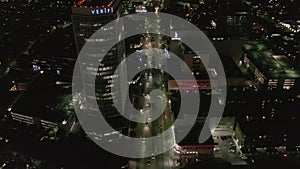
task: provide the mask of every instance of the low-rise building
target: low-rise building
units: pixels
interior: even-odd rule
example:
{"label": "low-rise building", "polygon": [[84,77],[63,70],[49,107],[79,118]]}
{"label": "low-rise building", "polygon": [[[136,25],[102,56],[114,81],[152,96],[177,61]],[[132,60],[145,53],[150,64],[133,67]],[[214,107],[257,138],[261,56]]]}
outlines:
{"label": "low-rise building", "polygon": [[[211,137],[203,143],[199,143],[199,137],[204,125],[205,119],[206,118],[197,118],[196,122],[192,128],[183,140],[182,140],[176,145],[174,149],[176,153],[180,156],[180,158],[184,163],[184,161],[193,160],[198,160],[202,161],[214,157],[213,153],[215,145],[214,141],[213,141],[212,137]],[[175,138],[176,140],[176,135],[179,134],[180,130],[175,128]]]}
{"label": "low-rise building", "polygon": [[71,85],[70,81],[61,77],[54,76],[50,74],[45,73],[39,75],[32,83],[28,88],[27,91],[24,91],[12,106],[8,110],[10,115],[13,120],[30,125],[35,125],[39,126],[44,129],[50,129],[57,128],[62,129],[68,131],[71,127],[75,119],[71,91]]}

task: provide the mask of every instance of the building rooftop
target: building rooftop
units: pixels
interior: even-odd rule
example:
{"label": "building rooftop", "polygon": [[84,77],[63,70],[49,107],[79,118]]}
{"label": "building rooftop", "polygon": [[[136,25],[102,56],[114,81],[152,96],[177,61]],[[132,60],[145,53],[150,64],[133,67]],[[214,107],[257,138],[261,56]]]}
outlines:
{"label": "building rooftop", "polygon": [[81,0],[79,1],[75,4],[74,5],[73,7],[90,8],[95,8],[108,7],[112,7],[114,4],[116,0]]}
{"label": "building rooftop", "polygon": [[[191,130],[189,132],[185,137],[184,139],[179,142],[179,145],[182,146],[194,146],[198,145],[207,146],[214,146],[215,144],[212,137],[211,137],[203,143],[199,143],[198,139],[200,135],[202,129],[204,125],[204,122],[197,120],[197,121],[193,126]],[[177,133],[181,131],[175,128],[175,138]]]}
{"label": "building rooftop", "polygon": [[300,72],[292,69],[290,64],[287,61],[286,56],[282,55],[277,55],[272,52],[265,44],[254,41],[249,41],[244,43],[244,48],[246,51],[248,59],[256,65],[257,69],[259,69],[262,74],[268,78],[300,78]]}
{"label": "building rooftop", "polygon": [[54,122],[61,122],[71,115],[73,111],[71,90],[71,86],[70,79],[56,77],[55,75],[46,73],[39,75],[35,80],[28,89],[28,90],[24,92],[18,100],[12,107],[12,112],[28,116],[40,118],[43,120]]}

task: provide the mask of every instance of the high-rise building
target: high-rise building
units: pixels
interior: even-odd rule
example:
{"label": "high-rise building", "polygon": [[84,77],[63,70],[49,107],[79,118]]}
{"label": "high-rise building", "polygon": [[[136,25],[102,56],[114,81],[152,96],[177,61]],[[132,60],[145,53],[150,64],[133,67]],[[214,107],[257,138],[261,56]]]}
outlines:
{"label": "high-rise building", "polygon": [[[97,48],[105,47],[118,41],[122,35],[121,28],[114,25],[108,28],[106,27],[103,29],[108,29],[103,36],[91,37],[96,31],[108,23],[118,18],[122,15],[123,11],[121,0],[81,0],[72,6],[72,21],[77,51],[79,54],[85,43],[96,44]],[[113,81],[118,78],[126,78],[126,71],[118,72],[114,74],[116,68],[125,57],[125,48],[124,41],[121,41],[108,51],[103,59],[100,63],[80,63],[81,75],[84,76],[96,76],[95,86],[96,99],[100,108],[101,112],[108,122],[119,122],[115,125],[111,124],[115,129],[120,129],[124,127],[126,122],[125,121],[117,110],[114,103],[121,104],[124,108],[126,94],[120,93],[125,90],[118,90],[119,86],[114,86],[119,92],[112,92]],[[84,57],[93,57],[98,55],[100,53],[89,53]],[[84,98],[88,108],[88,99],[93,97],[86,93],[87,98]],[[82,92],[86,92],[83,88]],[[122,118],[117,120],[114,118]],[[96,70],[95,67],[99,67]],[[85,85],[86,87],[91,85]]]}
{"label": "high-rise building", "polygon": [[106,24],[118,18],[121,14],[123,10],[121,0],[81,0],[72,6],[72,21],[75,39],[78,54],[86,42],[90,37],[92,35],[100,28]]}

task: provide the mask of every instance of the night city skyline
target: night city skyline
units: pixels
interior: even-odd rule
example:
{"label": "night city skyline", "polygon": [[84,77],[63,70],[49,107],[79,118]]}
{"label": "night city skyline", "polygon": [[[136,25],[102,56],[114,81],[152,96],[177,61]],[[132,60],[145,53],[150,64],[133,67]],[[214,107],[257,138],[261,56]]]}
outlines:
{"label": "night city skyline", "polygon": [[264,168],[300,168],[300,113],[300,3],[295,0],[90,0],[0,0],[1,7],[0,64],[0,169],[157,169]]}

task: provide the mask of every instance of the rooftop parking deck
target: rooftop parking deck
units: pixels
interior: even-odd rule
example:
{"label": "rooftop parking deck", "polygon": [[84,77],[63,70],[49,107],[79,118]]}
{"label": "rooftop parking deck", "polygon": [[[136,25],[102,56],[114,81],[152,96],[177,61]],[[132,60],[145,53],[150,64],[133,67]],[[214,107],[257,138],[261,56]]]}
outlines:
{"label": "rooftop parking deck", "polygon": [[277,55],[270,50],[265,44],[254,41],[249,41],[244,43],[244,50],[245,48],[247,54],[247,58],[256,65],[257,69],[258,69],[268,78],[283,78],[285,79],[290,78],[294,79],[296,78],[300,78],[300,72],[292,69],[290,65],[285,58],[287,58],[283,55]]}

